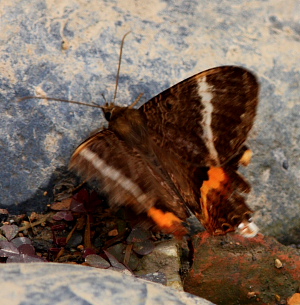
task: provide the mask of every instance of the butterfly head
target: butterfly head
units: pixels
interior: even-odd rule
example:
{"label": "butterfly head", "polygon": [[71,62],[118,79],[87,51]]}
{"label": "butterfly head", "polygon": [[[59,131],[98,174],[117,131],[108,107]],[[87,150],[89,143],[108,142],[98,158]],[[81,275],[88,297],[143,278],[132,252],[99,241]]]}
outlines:
{"label": "butterfly head", "polygon": [[105,118],[108,122],[112,121],[115,117],[120,116],[121,113],[124,112],[127,107],[122,107],[118,106],[113,103],[108,104],[107,102],[104,107],[103,105],[101,108],[103,112]]}

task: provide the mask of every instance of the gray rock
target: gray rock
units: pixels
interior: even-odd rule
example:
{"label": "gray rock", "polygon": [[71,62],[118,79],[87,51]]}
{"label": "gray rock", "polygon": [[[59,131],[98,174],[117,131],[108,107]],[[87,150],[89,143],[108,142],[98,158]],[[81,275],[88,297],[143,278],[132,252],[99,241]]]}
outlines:
{"label": "gray rock", "polygon": [[181,267],[180,256],[181,254],[179,250],[180,246],[175,239],[169,241],[165,241],[158,243],[153,251],[149,254],[144,256],[141,261],[141,266],[138,272],[135,272],[136,275],[140,275],[162,271],[166,276],[167,282],[167,286],[174,288],[178,290],[183,290],[183,287],[179,272]]}
{"label": "gray rock", "polygon": [[213,303],[187,293],[180,292],[170,288],[116,272],[117,271],[98,269],[89,267],[63,264],[45,263],[33,264],[1,264],[0,269],[0,281],[1,289],[0,296],[3,304],[25,305],[34,304],[70,304],[74,305],[93,304],[109,305],[112,304],[130,304],[135,305],[150,304],[207,305],[213,305]]}
{"label": "gray rock", "polygon": [[300,54],[300,5],[298,0],[291,0],[288,5],[283,1],[265,0],[251,1],[193,1],[183,2],[155,0],[151,2],[139,1],[105,1],[91,0],[86,4],[69,1],[39,0],[27,1],[15,0],[1,3],[0,64],[0,142],[0,202],[2,207],[9,207],[9,211],[34,210],[43,209],[51,198],[43,195],[45,190],[49,190],[62,167],[66,167],[73,150],[92,130],[100,127],[104,121],[101,112],[97,109],[56,102],[32,100],[17,102],[18,97],[44,94],[51,97],[70,99],[85,102],[103,103],[102,93],[108,99],[112,101],[121,39],[128,30],[133,32],[126,38],[117,103],[130,104],[143,91],[145,101],[170,86],[198,72],[215,66],[232,64],[244,66],[256,73],[261,83],[261,101],[257,119],[250,142],[255,154],[252,165],[244,171],[254,187],[249,200],[256,213],[255,218],[263,233],[275,236],[281,241],[298,243],[299,239],[300,188],[299,147],[300,134],[299,130],[300,114],[299,90],[300,78],[299,68]]}

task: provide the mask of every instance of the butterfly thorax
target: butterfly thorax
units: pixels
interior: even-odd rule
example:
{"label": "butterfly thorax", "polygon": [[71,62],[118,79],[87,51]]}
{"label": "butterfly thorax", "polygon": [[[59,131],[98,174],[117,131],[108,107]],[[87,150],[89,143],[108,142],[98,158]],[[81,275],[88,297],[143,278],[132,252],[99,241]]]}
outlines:
{"label": "butterfly thorax", "polygon": [[147,126],[145,117],[143,113],[138,109],[134,109],[127,107],[122,107],[114,105],[110,105],[102,108],[105,116],[109,123],[109,129],[113,131],[119,138],[127,143],[127,145],[140,148],[142,150],[146,149],[148,136]]}

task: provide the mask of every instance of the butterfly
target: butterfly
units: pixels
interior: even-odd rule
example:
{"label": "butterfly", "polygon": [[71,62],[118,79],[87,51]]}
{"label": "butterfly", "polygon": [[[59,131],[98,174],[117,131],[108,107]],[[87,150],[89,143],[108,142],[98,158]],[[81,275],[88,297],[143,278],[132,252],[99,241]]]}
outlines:
{"label": "butterfly", "polygon": [[111,206],[128,206],[138,215],[146,215],[162,231],[180,236],[193,233],[194,219],[199,220],[209,233],[218,235],[237,230],[248,238],[256,235],[258,228],[251,220],[252,210],[246,205],[245,196],[251,189],[249,184],[238,171],[240,165],[247,165],[250,161],[252,153],[245,144],[249,132],[253,125],[258,103],[259,85],[257,79],[250,71],[238,66],[221,66],[199,73],[175,85],[154,97],[137,109],[110,104],[102,107],[104,116],[108,122],[108,127],[93,135],[80,144],[71,157],[70,168],[86,180],[96,180],[108,196]]}

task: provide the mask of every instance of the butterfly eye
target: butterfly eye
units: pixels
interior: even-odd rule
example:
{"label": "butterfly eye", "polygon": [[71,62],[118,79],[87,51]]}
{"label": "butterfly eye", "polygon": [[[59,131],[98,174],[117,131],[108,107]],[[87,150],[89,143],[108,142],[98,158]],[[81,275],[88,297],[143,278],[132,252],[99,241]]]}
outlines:
{"label": "butterfly eye", "polygon": [[109,122],[111,119],[112,114],[109,110],[108,112],[104,112],[105,119]]}

